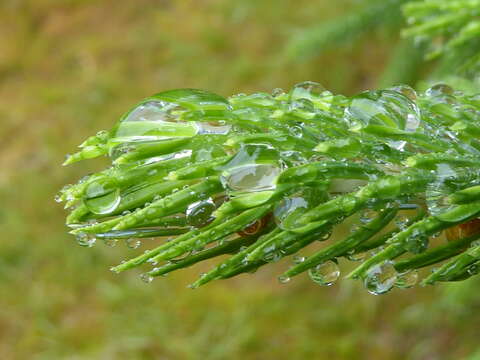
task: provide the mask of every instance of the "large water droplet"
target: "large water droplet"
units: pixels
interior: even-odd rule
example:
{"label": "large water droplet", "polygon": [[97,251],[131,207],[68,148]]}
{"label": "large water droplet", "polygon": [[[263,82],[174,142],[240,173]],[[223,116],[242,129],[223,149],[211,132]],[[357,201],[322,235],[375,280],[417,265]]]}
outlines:
{"label": "large water droplet", "polygon": [[417,230],[414,230],[410,236],[407,239],[405,243],[405,249],[410,252],[414,254],[418,254],[425,251],[428,247],[429,243],[429,238],[421,232]]}
{"label": "large water droplet", "polygon": [[306,81],[295,85],[291,91],[290,95],[290,99],[293,100],[302,99],[306,99],[310,100],[318,98],[326,89],[320,84],[316,82],[310,81]]}
{"label": "large water droplet", "polygon": [[196,135],[198,131],[198,125],[194,122],[179,122],[179,116],[186,110],[176,104],[163,101],[150,101],[140,105],[132,111],[118,123],[113,133],[114,138],[113,143],[156,141],[161,140],[169,139],[173,137],[190,137]]}
{"label": "large water droplet", "polygon": [[270,163],[263,164],[248,164],[235,167],[223,172],[221,178],[222,182],[227,189],[234,192],[252,192],[270,190],[275,189],[277,178],[281,171],[281,169],[278,165]]}
{"label": "large water droplet", "polygon": [[115,179],[106,176],[104,177],[98,178],[88,184],[85,190],[83,201],[86,207],[94,214],[110,214],[117,208],[121,200],[120,188]]}
{"label": "large water droplet", "polygon": [[204,225],[212,220],[212,214],[216,208],[214,201],[210,197],[209,199],[203,200],[198,201],[189,205],[186,211],[186,217],[188,224],[197,227]]}
{"label": "large water droplet", "polygon": [[364,280],[364,284],[367,289],[371,294],[378,295],[383,294],[389,291],[395,284],[397,280],[397,273],[391,262],[386,261],[381,264],[376,265],[368,271]]}
{"label": "large water droplet", "polygon": [[[410,132],[416,131],[420,123],[420,115],[419,110],[415,103],[406,95],[401,92],[390,90],[382,90],[380,91],[368,91],[353,97],[349,105],[345,110],[344,116],[353,131],[368,131],[369,126],[383,126]],[[389,145],[398,150],[402,150],[405,145],[405,141],[389,141]]]}
{"label": "large water droplet", "polygon": [[275,221],[280,228],[287,230],[295,226],[297,220],[307,211],[316,205],[322,197],[316,189],[307,187],[301,189],[296,193],[285,198],[278,203],[274,210],[274,217]]}
{"label": "large water droplet", "polygon": [[454,207],[446,202],[448,196],[456,190],[455,185],[455,179],[457,176],[456,170],[447,164],[437,164],[437,168],[435,172],[435,181],[428,184],[425,194],[427,206],[431,215],[437,215]]}
{"label": "large water droplet", "polygon": [[340,271],[337,264],[334,261],[330,260],[318,265],[313,268],[309,269],[308,273],[311,279],[316,283],[320,285],[327,286],[334,284],[337,279],[338,279],[340,275]]}
{"label": "large water droplet", "polygon": [[198,129],[198,133],[201,134],[212,134],[223,135],[228,134],[231,128],[231,125],[224,122],[224,121],[222,121],[217,122],[197,122]]}

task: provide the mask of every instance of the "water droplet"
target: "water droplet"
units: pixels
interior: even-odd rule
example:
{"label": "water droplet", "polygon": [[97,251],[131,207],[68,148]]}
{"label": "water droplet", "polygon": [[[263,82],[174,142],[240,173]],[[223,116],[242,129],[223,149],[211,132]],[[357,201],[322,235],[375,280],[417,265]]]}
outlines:
{"label": "water droplet", "polygon": [[209,123],[203,122],[197,122],[198,129],[198,133],[201,134],[214,134],[223,135],[228,134],[231,128],[231,125],[224,122],[207,122]]}
{"label": "water droplet", "polygon": [[298,256],[298,255],[293,257],[293,262],[296,264],[298,264],[303,262],[307,259],[303,256]]}
{"label": "water droplet", "polygon": [[332,231],[328,231],[326,232],[321,235],[320,236],[318,240],[319,241],[324,241],[328,240],[331,236],[332,235]]}
{"label": "water droplet", "polygon": [[303,128],[301,126],[297,125],[295,126],[291,126],[289,129],[290,134],[294,137],[298,138],[302,138],[303,136]]}
{"label": "water droplet", "polygon": [[286,230],[291,229],[295,227],[299,218],[310,209],[317,205],[319,201],[321,201],[322,197],[318,189],[308,187],[304,187],[295,193],[281,200],[274,209],[274,217],[275,221],[280,228]]}
{"label": "water droplet", "polygon": [[96,238],[94,235],[81,232],[81,233],[76,234],[75,237],[77,242],[80,246],[91,247],[95,244],[96,240]]}
{"label": "water droplet", "polygon": [[117,239],[108,238],[104,238],[106,239],[103,239],[103,241],[106,246],[112,247],[116,246],[117,242]]}
{"label": "water droplet", "polygon": [[409,218],[405,216],[400,215],[395,218],[395,223],[397,227],[401,230],[402,230],[406,229],[409,222]]}
{"label": "water droplet", "polygon": [[426,235],[419,231],[415,229],[405,242],[405,249],[410,252],[414,254],[418,254],[425,251],[428,247],[429,243],[429,239]]}
{"label": "water droplet", "polygon": [[[365,131],[371,126],[379,126],[397,129],[410,132],[416,131],[420,123],[420,114],[417,105],[409,98],[400,92],[391,90],[382,90],[380,91],[368,91],[353,97],[349,105],[345,110],[344,116],[352,131]],[[389,141],[388,144],[392,147],[398,150],[402,150],[406,143],[405,141]]]}
{"label": "water droplet", "polygon": [[228,190],[236,192],[252,192],[270,190],[276,189],[276,180],[281,171],[281,168],[275,164],[267,164],[252,164],[239,166],[228,170],[222,173],[221,179],[223,184]]}
{"label": "water droplet", "polygon": [[369,223],[377,216],[377,212],[371,209],[365,209],[360,215],[359,220],[361,224],[365,225]]}
{"label": "water droplet", "polygon": [[288,283],[291,279],[291,278],[287,276],[283,276],[283,275],[279,277],[278,278],[279,282],[283,284]]}
{"label": "water droplet", "polygon": [[310,100],[318,98],[326,89],[320,84],[316,82],[310,81],[306,81],[295,85],[291,91],[290,95],[290,99],[293,100],[302,99],[306,99]]}
{"label": "water droplet", "polygon": [[478,262],[476,262],[472,264],[467,268],[467,272],[469,276],[477,275],[480,271],[480,263]]}
{"label": "water droplet", "polygon": [[458,175],[455,169],[448,164],[437,164],[437,168],[434,172],[436,180],[428,184],[425,193],[427,206],[430,214],[434,216],[449,210],[454,207],[446,202],[447,197],[453,192],[459,189],[455,184],[455,180]]}
{"label": "water droplet", "polygon": [[368,252],[362,252],[356,253],[354,252],[350,254],[347,254],[347,259],[351,261],[363,261],[367,258],[368,254]]}
{"label": "water droplet", "polygon": [[383,294],[387,292],[395,285],[397,278],[397,273],[393,266],[392,262],[386,261],[381,264],[376,265],[369,269],[364,280],[364,284],[367,289],[371,294],[378,295]]}
{"label": "water droplet", "polygon": [[134,238],[129,238],[125,240],[125,242],[126,246],[131,249],[136,249],[140,247],[141,245],[141,240]]}
{"label": "water droplet", "polygon": [[120,189],[115,179],[106,176],[98,178],[91,182],[86,187],[83,199],[85,205],[93,214],[110,214],[117,208],[121,200]]}
{"label": "water droplet", "polygon": [[432,97],[447,95],[453,95],[454,91],[451,87],[445,84],[440,83],[435,85],[431,87],[425,91],[425,95]]}
{"label": "water droplet", "polygon": [[276,88],[272,90],[272,95],[273,97],[277,97],[281,96],[285,94],[284,90],[280,88]]}
{"label": "water droplet", "polygon": [[59,194],[55,195],[55,199],[54,197],[55,202],[60,203],[63,201],[62,198],[62,194]]}
{"label": "water droplet", "polygon": [[397,280],[395,284],[396,287],[401,288],[410,288],[414,286],[418,281],[418,272],[417,270],[413,270],[398,275]]}
{"label": "water droplet", "polygon": [[389,89],[400,93],[408,98],[413,101],[416,101],[417,99],[417,94],[415,90],[411,87],[407,85],[400,85],[396,86]]}
{"label": "water droplet", "polygon": [[195,202],[189,205],[186,211],[186,220],[189,225],[198,227],[204,225],[212,220],[212,214],[216,208],[214,201],[210,198]]}
{"label": "water droplet", "polygon": [[146,283],[151,283],[153,281],[154,277],[147,273],[144,273],[140,275],[141,280]]}
{"label": "water droplet", "polygon": [[139,142],[165,140],[177,137],[190,137],[196,135],[198,131],[198,125],[194,122],[179,122],[180,115],[187,110],[175,103],[163,101],[149,101],[138,106],[119,122],[113,134],[113,143],[132,143]]}
{"label": "water droplet", "polygon": [[307,163],[308,161],[301,152],[287,150],[289,151],[286,151],[280,152],[280,156],[283,161],[287,163],[287,165],[292,166],[298,166]]}
{"label": "water droplet", "polygon": [[321,264],[320,264],[313,268],[309,269],[308,273],[311,279],[316,283],[320,285],[327,286],[334,284],[337,279],[338,279],[340,275],[340,271],[337,264],[334,261],[330,260]]}

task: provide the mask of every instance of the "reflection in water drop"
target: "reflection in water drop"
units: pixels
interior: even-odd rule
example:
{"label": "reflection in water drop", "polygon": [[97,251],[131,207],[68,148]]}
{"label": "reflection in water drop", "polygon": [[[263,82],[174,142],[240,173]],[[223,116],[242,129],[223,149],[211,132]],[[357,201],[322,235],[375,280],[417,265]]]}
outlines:
{"label": "reflection in water drop", "polygon": [[109,214],[115,211],[121,201],[120,188],[115,180],[112,178],[106,176],[104,177],[98,178],[88,184],[85,190],[83,201],[86,207],[94,214]]}
{"label": "reflection in water drop", "polygon": [[431,87],[425,91],[425,95],[432,97],[447,95],[452,95],[454,94],[454,90],[448,85],[440,83],[435,85]]}
{"label": "reflection in water drop", "polygon": [[327,286],[334,284],[337,279],[338,279],[340,275],[340,271],[337,264],[334,261],[330,260],[321,264],[320,264],[313,268],[309,269],[308,273],[311,279],[316,283],[320,285]]}
{"label": "reflection in water drop", "polygon": [[276,180],[281,171],[281,168],[275,164],[264,163],[266,164],[248,164],[232,168],[224,172],[221,177],[222,182],[228,190],[236,192],[253,192],[276,189]]}
{"label": "reflection in water drop", "polygon": [[413,270],[398,275],[397,282],[396,280],[395,286],[399,288],[410,288],[417,284],[418,278],[418,272],[417,270]]}
{"label": "reflection in water drop", "polygon": [[364,280],[364,284],[367,289],[371,294],[378,295],[383,294],[389,291],[395,284],[397,280],[397,273],[393,266],[392,262],[385,261],[384,263],[376,265],[370,269],[368,271]]}
{"label": "reflection in water drop", "polygon": [[320,84],[316,82],[310,81],[305,81],[294,86],[290,94],[290,99],[293,100],[302,99],[306,99],[311,100],[319,97],[326,89]]}
{"label": "reflection in water drop", "polygon": [[[416,131],[420,124],[420,114],[417,105],[405,94],[396,90],[382,90],[380,91],[368,91],[353,97],[349,105],[345,110],[344,116],[348,123],[352,131],[366,131],[373,126],[378,126],[392,128],[410,132]],[[392,141],[387,142],[390,146],[398,150],[403,150],[406,143],[405,141]]]}
{"label": "reflection in water drop", "polygon": [[209,199],[197,201],[189,205],[186,211],[186,219],[189,225],[197,227],[204,225],[212,220],[212,214],[216,208],[214,201],[210,197]]}
{"label": "reflection in water drop", "polygon": [[198,134],[212,134],[223,135],[228,134],[231,128],[231,124],[226,124],[224,121],[220,122],[220,121],[215,123],[211,122],[205,123],[207,122],[197,122],[198,132]]}
{"label": "reflection in water drop", "polygon": [[96,243],[96,238],[94,235],[85,233],[79,233],[75,235],[75,237],[77,242],[80,246],[91,247]]}
{"label": "reflection in water drop", "polygon": [[150,283],[152,282],[154,278],[150,275],[148,273],[144,273],[140,275],[141,280],[146,283]]}
{"label": "reflection in water drop", "polygon": [[140,239],[132,238],[127,238],[125,241],[126,246],[131,249],[136,249],[140,247],[141,245],[141,241]]}

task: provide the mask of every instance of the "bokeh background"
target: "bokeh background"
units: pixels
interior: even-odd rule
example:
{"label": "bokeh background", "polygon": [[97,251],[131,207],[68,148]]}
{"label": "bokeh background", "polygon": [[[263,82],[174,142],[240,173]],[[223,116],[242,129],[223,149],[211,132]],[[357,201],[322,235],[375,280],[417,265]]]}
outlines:
{"label": "bokeh background", "polygon": [[[53,199],[58,189],[105,164],[93,161],[63,168],[61,162],[85,137],[108,127],[141,98],[162,90],[183,87],[204,88],[226,96],[236,93],[286,88],[305,80],[315,80],[335,92],[349,94],[381,84],[399,38],[394,26],[369,31],[357,37],[303,58],[291,44],[307,34],[302,31],[347,13],[363,1],[357,0],[252,0],[232,1],[210,0],[144,0],[128,1],[106,0],[0,0],[0,359],[425,359],[479,359],[480,299],[479,280],[410,290],[395,290],[384,296],[369,295],[360,283],[344,280],[329,288],[320,287],[304,276],[282,286],[275,278],[288,264],[287,260],[253,273],[192,291],[185,286],[212,264],[202,264],[145,285],[136,270],[118,276],[108,271],[110,266],[146,248],[131,250],[121,244],[114,248],[99,244],[90,250],[77,245],[64,226],[65,211]],[[404,81],[414,82],[412,75]]]}

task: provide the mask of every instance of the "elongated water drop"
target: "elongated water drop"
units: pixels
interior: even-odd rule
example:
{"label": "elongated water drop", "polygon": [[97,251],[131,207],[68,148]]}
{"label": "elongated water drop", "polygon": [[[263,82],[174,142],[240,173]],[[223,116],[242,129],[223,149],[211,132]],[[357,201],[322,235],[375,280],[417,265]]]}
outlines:
{"label": "elongated water drop", "polygon": [[121,191],[115,179],[107,176],[96,179],[87,185],[83,199],[85,205],[93,214],[109,214],[115,211],[121,200]]}
{"label": "elongated water drop", "polygon": [[212,134],[223,135],[228,134],[231,128],[230,124],[225,123],[225,121],[219,121],[217,122],[197,122],[198,132],[198,134]]}
{"label": "elongated water drop", "polygon": [[337,264],[334,261],[330,260],[318,265],[313,268],[309,269],[308,273],[311,279],[316,283],[320,285],[327,286],[334,284],[340,275],[340,271]]}
{"label": "elongated water drop", "polygon": [[228,190],[235,192],[241,192],[273,190],[276,186],[276,180],[281,171],[280,167],[275,164],[270,164],[252,164],[244,165],[229,169],[229,170],[223,173],[221,178],[222,182]]}
{"label": "elongated water drop", "polygon": [[435,181],[428,184],[425,194],[426,196],[426,201],[428,209],[431,215],[436,215],[449,210],[454,207],[445,201],[449,195],[456,190],[454,180],[458,175],[456,170],[448,164],[437,164],[437,168],[435,171]]}
{"label": "elongated water drop", "polygon": [[368,270],[364,280],[364,284],[367,289],[371,294],[378,295],[383,294],[387,292],[392,289],[395,284],[397,280],[397,273],[391,262],[386,261],[382,263],[375,266]]}

